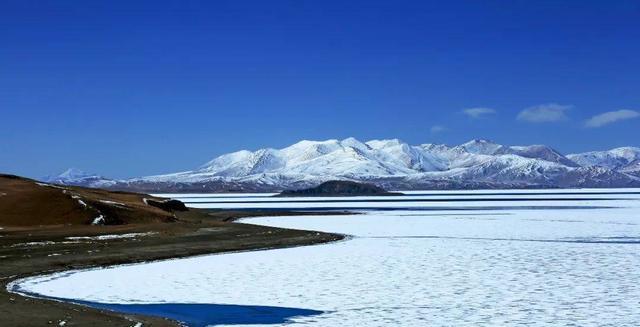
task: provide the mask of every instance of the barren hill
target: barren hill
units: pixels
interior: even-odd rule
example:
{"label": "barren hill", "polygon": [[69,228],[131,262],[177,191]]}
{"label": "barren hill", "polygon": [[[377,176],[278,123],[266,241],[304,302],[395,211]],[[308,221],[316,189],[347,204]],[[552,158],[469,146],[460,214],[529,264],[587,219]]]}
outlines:
{"label": "barren hill", "polygon": [[[47,184],[16,176],[0,174],[0,226],[25,226],[70,224],[75,225],[114,225],[153,222],[170,222],[176,220],[173,210],[187,210],[185,208],[160,198],[156,198],[148,195],[123,192],[113,192],[95,189]],[[165,205],[172,203],[174,207]]]}

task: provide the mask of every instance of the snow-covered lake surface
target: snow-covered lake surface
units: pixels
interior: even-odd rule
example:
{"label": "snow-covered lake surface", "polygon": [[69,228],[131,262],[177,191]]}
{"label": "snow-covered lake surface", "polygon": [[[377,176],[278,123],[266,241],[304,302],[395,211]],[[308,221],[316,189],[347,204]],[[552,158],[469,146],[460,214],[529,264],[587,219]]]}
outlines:
{"label": "snow-covered lake surface", "polygon": [[416,192],[407,196],[380,199],[401,201],[376,202],[377,198],[328,198],[318,202],[305,202],[305,198],[273,198],[257,194],[247,197],[223,195],[172,195],[198,207],[221,208],[287,208],[294,207],[369,208],[360,216],[295,216],[246,219],[245,223],[350,234],[352,238],[338,243],[285,249],[215,255],[34,277],[22,280],[13,285],[21,291],[47,296],[106,304],[111,309],[158,314],[180,319],[194,325],[238,325],[266,323],[308,326],[640,326],[640,190],[582,190],[450,192]]}

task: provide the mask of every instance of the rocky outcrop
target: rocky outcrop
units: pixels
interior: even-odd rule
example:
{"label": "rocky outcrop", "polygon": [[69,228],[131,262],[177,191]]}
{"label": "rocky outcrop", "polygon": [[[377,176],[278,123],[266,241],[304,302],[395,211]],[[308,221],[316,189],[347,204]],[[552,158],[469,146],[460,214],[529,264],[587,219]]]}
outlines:
{"label": "rocky outcrop", "polygon": [[349,181],[327,181],[315,187],[305,189],[284,191],[277,196],[349,196],[377,196],[400,195],[402,193],[396,193],[388,192],[380,187],[376,186],[372,184]]}

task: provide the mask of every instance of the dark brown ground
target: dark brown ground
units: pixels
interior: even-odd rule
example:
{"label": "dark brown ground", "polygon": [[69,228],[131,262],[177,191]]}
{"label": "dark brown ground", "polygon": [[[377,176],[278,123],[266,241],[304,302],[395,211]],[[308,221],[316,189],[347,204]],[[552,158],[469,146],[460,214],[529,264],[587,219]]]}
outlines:
{"label": "dark brown ground", "polygon": [[67,224],[76,225],[81,224],[88,225],[97,217],[102,215],[105,219],[104,224],[108,225],[168,222],[175,220],[173,213],[145,203],[143,199],[165,200],[148,195],[126,192],[114,192],[103,190],[79,187],[63,186],[39,183],[33,180],[16,176],[0,174],[0,226],[29,226]]}
{"label": "dark brown ground", "polygon": [[[134,326],[138,321],[147,326],[177,326],[176,322],[154,317],[144,317],[99,310],[73,304],[25,297],[7,291],[6,284],[18,278],[73,269],[104,266],[233,251],[241,251],[307,245],[340,240],[341,235],[275,228],[232,222],[238,218],[254,216],[307,214],[303,212],[245,211],[206,211],[194,209],[187,211],[173,211],[174,207],[148,205],[143,199],[165,200],[141,194],[74,187],[39,184],[35,181],[15,176],[0,174],[0,257],[0,326],[58,326],[64,321],[66,326]],[[66,237],[152,232],[152,235],[123,239],[70,241]],[[105,216],[104,225],[90,225],[99,214]]]}

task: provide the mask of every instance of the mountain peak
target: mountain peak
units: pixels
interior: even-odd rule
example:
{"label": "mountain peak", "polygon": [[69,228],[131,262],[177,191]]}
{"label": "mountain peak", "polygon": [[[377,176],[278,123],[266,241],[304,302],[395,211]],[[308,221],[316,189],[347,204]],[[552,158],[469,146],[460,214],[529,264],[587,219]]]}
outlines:
{"label": "mountain peak", "polygon": [[50,175],[43,178],[42,177],[42,181],[49,183],[71,185],[84,185],[89,182],[94,183],[100,186],[108,186],[115,182],[105,178],[97,174],[89,173],[76,168],[70,168],[65,171],[57,175]]}
{"label": "mountain peak", "polygon": [[626,158],[630,160],[634,160],[640,157],[640,148],[634,147],[621,147],[610,150],[609,152],[619,156],[622,157]]}
{"label": "mountain peak", "polygon": [[478,139],[473,139],[465,143],[466,144],[496,144],[492,141],[487,139],[483,139],[482,138]]}
{"label": "mountain peak", "polygon": [[397,146],[403,144],[403,142],[396,138],[393,139],[371,140],[365,143],[368,145],[372,148],[376,149],[380,149],[388,147]]}
{"label": "mountain peak", "polygon": [[474,154],[489,155],[493,155],[498,149],[502,147],[502,146],[491,141],[486,139],[474,139],[459,146],[468,152]]}
{"label": "mountain peak", "polygon": [[341,145],[353,148],[364,151],[370,148],[369,146],[353,137],[348,137],[350,138],[346,138],[340,142]]}
{"label": "mountain peak", "polygon": [[58,177],[65,178],[78,178],[85,177],[93,175],[88,173],[84,171],[73,167],[68,169],[62,173],[58,175]]}
{"label": "mountain peak", "polygon": [[595,151],[568,155],[567,157],[581,166],[586,167],[597,166],[615,170],[619,170],[627,172],[630,171],[634,171],[638,161],[640,160],[640,148],[632,147],[621,147],[605,151]]}
{"label": "mountain peak", "polygon": [[348,137],[344,139],[340,142],[343,143],[350,143],[355,142],[362,143],[359,140],[354,137]]}
{"label": "mountain peak", "polygon": [[94,174],[90,174],[76,168],[70,168],[59,174],[46,176],[43,181],[63,181],[79,179],[96,175]]}

